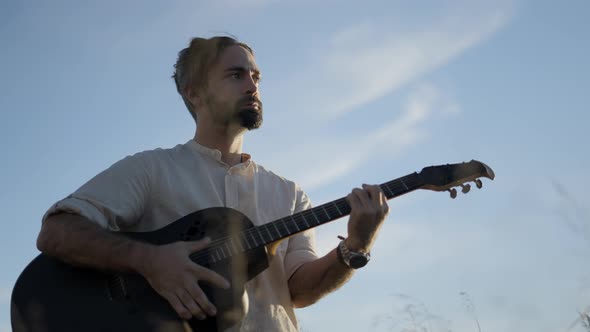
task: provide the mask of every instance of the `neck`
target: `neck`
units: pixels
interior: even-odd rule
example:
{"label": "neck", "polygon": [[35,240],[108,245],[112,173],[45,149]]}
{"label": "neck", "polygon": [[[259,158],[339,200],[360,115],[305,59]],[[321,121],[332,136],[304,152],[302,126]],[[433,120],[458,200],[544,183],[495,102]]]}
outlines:
{"label": "neck", "polygon": [[241,162],[243,139],[243,133],[232,134],[228,134],[227,130],[214,130],[213,128],[205,126],[198,126],[194,138],[195,141],[201,145],[209,148],[219,150],[221,153],[221,160],[225,163],[231,166],[235,165]]}

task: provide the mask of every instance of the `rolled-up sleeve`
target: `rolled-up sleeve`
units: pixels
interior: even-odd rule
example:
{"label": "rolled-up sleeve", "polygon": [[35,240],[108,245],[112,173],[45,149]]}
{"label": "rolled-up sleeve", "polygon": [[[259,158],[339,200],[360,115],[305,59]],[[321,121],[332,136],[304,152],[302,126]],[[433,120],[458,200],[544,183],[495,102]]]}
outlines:
{"label": "rolled-up sleeve", "polygon": [[134,224],[140,219],[149,198],[150,184],[149,164],[144,153],[139,153],[120,160],[90,180],[69,196],[52,205],[43,217],[43,223],[51,215],[63,212],[78,214],[96,223],[105,228],[116,231]]}
{"label": "rolled-up sleeve", "polygon": [[[297,234],[289,238],[288,245],[285,257],[284,264],[287,279],[290,278],[297,269],[303,264],[318,258],[315,248],[315,232],[313,228]],[[297,202],[294,213],[296,213],[312,208],[311,202],[308,197],[300,188],[297,193]]]}

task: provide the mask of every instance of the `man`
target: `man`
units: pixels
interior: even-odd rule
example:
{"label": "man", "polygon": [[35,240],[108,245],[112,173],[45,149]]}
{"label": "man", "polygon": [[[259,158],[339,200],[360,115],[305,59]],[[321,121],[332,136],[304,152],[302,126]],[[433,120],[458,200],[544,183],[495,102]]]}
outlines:
{"label": "man", "polygon": [[[125,158],[92,179],[71,195],[52,206],[46,214],[36,245],[41,251],[70,263],[100,269],[136,272],[144,276],[158,293],[168,301],[180,317],[203,319],[217,314],[215,305],[205,295],[198,282],[204,282],[218,288],[228,288],[231,284],[220,275],[191,261],[188,254],[207,247],[210,241],[206,238],[195,242],[179,242],[158,246],[131,240],[107,231],[153,231],[194,211],[216,206],[231,207],[242,212],[258,225],[310,208],[309,199],[297,185],[257,165],[242,149],[244,133],[261,126],[263,111],[259,88],[261,74],[250,47],[229,37],[216,37],[209,39],[195,38],[179,55],[174,76],[177,88],[197,125],[195,136],[185,144],[169,149],[146,151]],[[363,185],[362,189],[356,188],[346,197],[351,209],[347,238],[335,249],[321,258],[317,258],[314,247],[314,233],[310,230],[297,234],[282,242],[267,269],[246,285],[247,315],[233,329],[268,331],[298,330],[293,308],[308,306],[342,285],[352,276],[354,269],[365,264],[379,228],[388,212],[386,200],[378,186]]]}

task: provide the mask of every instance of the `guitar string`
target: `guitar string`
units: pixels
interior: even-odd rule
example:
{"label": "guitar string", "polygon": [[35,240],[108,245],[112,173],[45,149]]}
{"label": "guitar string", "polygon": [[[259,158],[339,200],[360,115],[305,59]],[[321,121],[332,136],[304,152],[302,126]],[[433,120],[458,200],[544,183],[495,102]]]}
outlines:
{"label": "guitar string", "polygon": [[[256,234],[260,239],[262,244],[267,244],[271,242],[265,241],[261,230],[266,230],[268,234],[272,237],[270,229],[272,225],[278,229],[277,223],[282,222],[287,233],[291,233],[284,220],[288,218],[292,219],[298,231],[307,229],[311,228],[306,218],[312,216],[317,219],[317,217],[313,211],[318,210],[321,206],[324,211],[332,208],[332,204],[339,211],[339,206],[347,213],[342,213],[338,211],[340,215],[335,218],[341,217],[350,213],[348,210],[351,206],[342,198],[317,207],[286,217],[280,219],[257,227],[252,227],[247,229],[240,233],[246,240],[249,245],[247,235],[256,242]],[[412,173],[402,177],[382,184],[379,186],[390,190],[390,196],[386,195],[388,200],[403,192],[403,190],[396,193],[391,190],[391,186],[396,186],[403,183],[407,193],[420,187],[421,177],[416,173]],[[213,241],[207,249],[193,254],[204,253],[200,256],[208,256],[208,251],[215,250],[223,245],[227,247],[229,251],[233,253],[226,241],[233,239],[230,235]],[[411,183],[417,179],[418,185]],[[304,221],[308,228],[306,228],[301,222]],[[329,215],[328,221],[333,220]],[[279,237],[283,236],[278,232]],[[321,223],[318,219],[318,225]],[[295,221],[295,218],[300,219]],[[260,246],[255,245],[255,248]]]}
{"label": "guitar string", "polygon": [[[271,226],[279,228],[275,223],[282,222],[288,233],[291,233],[284,219],[291,218],[299,231],[302,227],[304,230],[312,228],[307,220],[311,217],[317,219],[317,215],[313,212],[322,208],[324,211],[329,210],[337,209],[341,208],[348,212],[339,214],[336,218],[349,214],[350,207],[343,197],[336,200],[302,212],[256,227],[249,228],[240,233],[248,243],[248,236],[256,242],[256,234],[263,244],[271,243],[264,240],[263,232],[260,230],[265,230],[271,237]],[[385,192],[387,199],[390,199],[401,193],[411,191],[417,189],[421,183],[421,179],[417,173],[412,173],[403,177],[381,184],[380,187],[389,189],[390,193],[389,197]],[[227,244],[227,240],[232,238],[228,236],[220,238],[212,242],[210,246],[211,250],[224,245],[229,248]],[[400,182],[406,189],[394,192],[396,186],[399,186]],[[328,221],[333,219],[329,216]],[[279,233],[279,237],[283,236]],[[393,185],[394,190],[391,189]],[[318,225],[320,224],[318,219]],[[289,235],[294,234],[294,232]]]}
{"label": "guitar string", "polygon": [[[225,257],[224,249],[220,247],[224,245],[232,255],[237,253],[229,247],[228,240],[235,239],[240,242],[240,234],[245,239],[246,244],[250,244],[246,236],[249,236],[256,242],[255,234],[256,232],[264,245],[273,241],[263,243],[265,242],[263,237],[260,233],[259,228],[253,227],[245,230],[236,236],[225,236],[212,241],[208,248],[192,254],[190,255],[191,259],[203,259],[211,257],[211,252],[221,250]],[[344,210],[350,209],[350,207],[343,197],[336,200],[319,206],[315,208],[307,210],[291,216],[285,217],[273,222],[259,226],[260,227],[269,227],[271,223],[281,222],[285,223],[284,227],[289,233],[289,229],[283,219],[292,218],[296,218],[300,219],[299,221],[292,219],[297,223],[301,223],[300,215],[304,219],[312,215],[312,210],[322,207],[328,206],[328,209],[337,210],[338,204]],[[391,190],[389,187],[403,183],[405,178],[405,188],[409,184],[411,188],[415,186],[412,183],[415,178],[414,173],[404,177],[384,183],[380,187],[386,187]],[[249,250],[261,246],[256,246],[252,247],[243,245],[241,246]],[[336,218],[344,216],[346,214],[338,213],[341,215],[336,217]],[[389,199],[395,196],[395,193],[387,199]],[[240,251],[245,253],[246,250]],[[336,205],[336,207],[332,207],[332,205]]]}
{"label": "guitar string", "polygon": [[[221,246],[225,245],[232,254],[237,253],[232,250],[228,244],[228,241],[235,239],[239,242],[241,236],[245,238],[248,244],[248,236],[252,238],[256,242],[255,236],[258,235],[264,244],[264,237],[261,235],[260,228],[268,227],[275,222],[284,222],[286,231],[290,231],[284,220],[288,218],[292,218],[296,224],[306,220],[306,217],[309,217],[313,215],[312,211],[322,207],[334,210],[337,210],[338,205],[344,210],[348,210],[350,207],[343,197],[311,209],[306,210],[291,216],[284,217],[275,221],[256,227],[249,228],[241,232],[236,236],[224,236],[212,241],[207,248],[194,253],[189,256],[191,259],[198,260],[208,258],[210,257],[213,250],[218,250]],[[413,173],[403,177],[381,184],[380,187],[386,187],[392,192],[390,187],[402,184],[407,188],[407,186],[414,187],[411,182],[414,181],[416,173]],[[346,216],[349,212],[345,214],[341,214],[335,218]],[[389,199],[394,197],[397,193],[394,193]],[[248,248],[249,249],[253,249],[261,246],[254,246],[254,248]],[[267,244],[273,242],[271,241],[265,243]],[[294,219],[296,218],[300,219],[299,221]],[[311,226],[305,229],[313,228]],[[399,194],[405,190],[401,190]],[[242,247],[246,248],[243,244]],[[337,207],[332,207],[334,205]]]}
{"label": "guitar string", "polygon": [[[340,198],[331,202],[329,202],[311,209],[306,210],[291,216],[284,217],[275,221],[260,226],[258,227],[266,228],[264,227],[270,228],[271,224],[277,222],[283,222],[284,224],[284,219],[293,218],[299,218],[299,216],[304,216],[299,220],[295,220],[295,223],[301,224],[303,226],[302,222],[306,222],[311,216],[315,218],[313,210],[318,210],[321,208],[326,208],[334,209],[331,205],[337,204],[341,208],[346,209],[350,208],[344,198]],[[254,228],[250,228],[241,233],[249,236],[253,236],[258,235],[255,233],[260,233],[258,229]],[[402,178],[383,184],[383,186],[390,186],[394,184],[398,184],[403,182]],[[218,242],[223,242],[224,238],[220,238]],[[262,235],[258,236],[263,239]],[[284,228],[288,230],[288,226]],[[392,197],[396,195],[394,194]]]}

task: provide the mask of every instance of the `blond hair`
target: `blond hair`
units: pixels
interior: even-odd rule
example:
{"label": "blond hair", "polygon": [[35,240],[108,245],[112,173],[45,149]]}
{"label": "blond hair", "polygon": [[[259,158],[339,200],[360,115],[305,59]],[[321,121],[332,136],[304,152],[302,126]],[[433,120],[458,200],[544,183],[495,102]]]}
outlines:
{"label": "blond hair", "polygon": [[253,51],[249,46],[230,37],[222,36],[217,36],[208,39],[204,38],[193,38],[187,48],[185,48],[178,53],[178,57],[172,77],[175,81],[176,87],[192,117],[197,121],[197,118],[194,107],[186,95],[191,90],[197,90],[202,88],[206,88],[209,70],[215,63],[221,54],[227,47],[237,45],[242,47],[247,50],[253,55]]}

